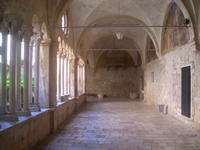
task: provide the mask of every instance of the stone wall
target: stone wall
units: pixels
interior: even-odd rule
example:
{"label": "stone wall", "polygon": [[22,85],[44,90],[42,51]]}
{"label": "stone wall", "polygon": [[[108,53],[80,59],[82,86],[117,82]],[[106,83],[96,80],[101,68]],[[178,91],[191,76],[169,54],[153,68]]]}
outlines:
{"label": "stone wall", "polygon": [[137,68],[127,68],[124,70],[120,68],[116,70],[112,69],[106,70],[108,69],[103,68],[97,69],[95,72],[93,69],[87,68],[86,71],[86,88],[88,93],[97,94],[104,94],[105,96],[112,97],[129,97],[130,93],[130,92],[134,92],[138,93],[138,79],[139,77]]}
{"label": "stone wall", "polygon": [[[146,65],[145,76],[145,100],[152,104],[156,105],[158,108],[158,104],[164,104],[168,105],[168,113],[173,116],[177,118],[187,124],[199,130],[200,130],[200,87],[200,52],[195,50],[195,45],[193,42],[178,48],[172,52],[168,53],[160,58],[155,60],[151,62]],[[188,118],[181,115],[181,68],[190,65],[191,67],[191,71],[192,77],[191,75],[192,90],[191,95],[192,93],[192,105],[191,118]],[[154,74],[154,80],[152,83],[152,71]]]}

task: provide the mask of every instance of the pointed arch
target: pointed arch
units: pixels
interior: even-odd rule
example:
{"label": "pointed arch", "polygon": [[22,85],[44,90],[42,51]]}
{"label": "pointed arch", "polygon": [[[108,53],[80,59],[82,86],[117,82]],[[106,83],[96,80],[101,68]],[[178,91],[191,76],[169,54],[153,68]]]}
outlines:
{"label": "pointed arch", "polygon": [[43,22],[41,26],[41,31],[43,34],[43,39],[47,39],[48,38],[48,34],[47,29],[45,22]]}
{"label": "pointed arch", "polygon": [[39,19],[37,15],[33,15],[32,22],[32,26],[35,28],[33,29],[35,32],[39,32],[40,30],[40,28]]}

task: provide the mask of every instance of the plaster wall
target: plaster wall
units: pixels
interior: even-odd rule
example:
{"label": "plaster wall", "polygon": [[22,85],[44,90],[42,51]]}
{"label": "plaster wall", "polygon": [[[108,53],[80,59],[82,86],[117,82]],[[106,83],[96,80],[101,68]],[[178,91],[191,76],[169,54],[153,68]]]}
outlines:
{"label": "plaster wall", "polygon": [[[146,65],[146,70],[144,71],[145,77],[145,100],[150,103],[158,107],[158,104],[163,104],[168,105],[168,113],[174,117],[175,117],[183,122],[200,131],[200,87],[200,54],[195,48],[195,43],[193,42],[178,48],[171,52],[166,54],[159,59],[154,60]],[[190,65],[191,67],[191,85],[192,89],[191,94],[191,106],[192,104],[191,118],[184,117],[181,113],[181,68]],[[152,71],[154,74],[154,81],[152,81]]]}
{"label": "plaster wall", "polygon": [[86,71],[86,78],[87,76],[86,84],[86,88],[88,93],[97,94],[104,94],[105,96],[112,97],[128,97],[130,96],[130,92],[134,92],[138,93],[138,79],[139,77],[137,68],[127,68],[124,70],[123,70],[120,68],[116,70],[112,69],[106,70],[108,69],[102,68],[97,69],[97,71],[94,71],[94,69],[87,68]]}

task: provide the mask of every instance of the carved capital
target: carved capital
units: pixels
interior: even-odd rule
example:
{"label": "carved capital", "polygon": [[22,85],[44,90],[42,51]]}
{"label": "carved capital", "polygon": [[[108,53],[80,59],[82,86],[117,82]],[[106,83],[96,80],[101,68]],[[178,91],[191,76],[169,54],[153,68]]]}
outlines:
{"label": "carved capital", "polygon": [[68,58],[68,56],[69,56],[67,52],[66,52],[65,56],[66,54],[66,58]]}
{"label": "carved capital", "polygon": [[3,21],[3,23],[1,25],[1,30],[2,34],[7,35],[9,34],[8,23],[9,22]]}
{"label": "carved capital", "polygon": [[16,33],[20,30],[21,26],[21,19],[19,15],[5,15],[4,18],[4,22],[5,20],[8,29],[11,35],[12,34],[18,34]]}
{"label": "carved capital", "polygon": [[23,33],[24,37],[24,41],[27,42],[29,42],[31,37],[33,34],[34,33],[30,30],[24,30]]}
{"label": "carved capital", "polygon": [[57,52],[57,58],[61,58],[61,53],[59,52]]}
{"label": "carved capital", "polygon": [[62,59],[65,59],[66,55],[64,54],[61,55]]}
{"label": "carved capital", "polygon": [[70,53],[69,52],[68,57],[69,61],[73,60],[72,59],[72,57]]}
{"label": "carved capital", "polygon": [[79,59],[79,58],[74,56],[73,54],[72,56],[72,60],[74,61],[78,61]]}

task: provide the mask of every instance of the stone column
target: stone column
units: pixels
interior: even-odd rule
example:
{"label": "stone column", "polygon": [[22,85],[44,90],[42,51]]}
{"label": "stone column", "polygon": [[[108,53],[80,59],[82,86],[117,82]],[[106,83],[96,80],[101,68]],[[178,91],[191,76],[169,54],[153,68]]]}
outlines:
{"label": "stone column", "polygon": [[57,52],[57,101],[60,102],[61,102],[60,92],[61,92],[60,88],[62,87],[60,86],[61,80],[61,56],[60,52]]}
{"label": "stone column", "polygon": [[72,55],[68,54],[68,83],[69,81],[68,86],[68,93],[70,96],[71,92],[70,88],[71,84],[71,80],[70,82],[71,78],[70,76],[71,74],[71,62],[70,64],[71,60],[71,56]]}
{"label": "stone column", "polygon": [[5,21],[1,27],[2,37],[2,53],[1,51],[2,58],[1,75],[1,90],[0,94],[1,101],[0,119],[3,120],[1,117],[2,117],[7,114],[7,40],[8,34],[9,32],[7,26],[6,28],[6,24]]}
{"label": "stone column", "polygon": [[84,63],[83,68],[83,93],[87,92],[86,91],[86,77],[85,79],[86,75],[86,69],[85,71],[86,68]]}
{"label": "stone column", "polygon": [[145,80],[145,74],[144,73],[146,69],[146,65],[144,64],[142,64],[141,69],[142,69],[142,73],[140,74],[142,74],[141,81],[141,92],[140,99],[144,100],[142,99],[146,100],[147,99],[146,96],[146,89],[145,84],[146,80],[145,82],[146,78]]}
{"label": "stone column", "polygon": [[[32,107],[33,106],[32,93],[32,58],[33,60],[32,56],[33,50],[33,46],[34,42],[33,44],[32,40],[31,38],[31,41],[29,45],[29,49],[28,52],[29,56],[28,63],[28,71],[29,69],[28,74],[28,95],[29,107]],[[34,37],[30,37],[32,38]]]}
{"label": "stone column", "polygon": [[[72,97],[76,97],[75,92],[75,79],[76,75],[75,77],[75,71],[77,75],[77,67],[75,67],[75,59],[76,57],[72,55],[71,56],[71,69],[72,67],[70,74],[70,88],[71,92],[70,90],[71,93],[70,93]],[[77,81],[77,78],[76,79]]]}
{"label": "stone column", "polygon": [[78,94],[77,97],[79,95],[80,89],[80,66],[78,62],[77,69],[77,90]]}
{"label": "stone column", "polygon": [[80,77],[82,78],[80,78],[81,84],[80,83],[81,88],[80,89],[81,93],[83,93],[83,65],[82,63],[81,67],[80,71],[81,69],[81,73]]}
{"label": "stone column", "polygon": [[51,40],[50,38],[46,38],[41,41],[40,58],[40,73],[39,78],[40,76],[39,89],[39,94],[40,106],[44,108],[49,108],[49,103],[50,105],[49,98],[49,93],[50,95],[49,88],[49,71],[50,67],[49,69],[50,61],[49,62],[50,57],[50,48]]}
{"label": "stone column", "polygon": [[49,67],[50,65],[49,70],[49,102],[50,108],[55,108],[57,104],[57,93],[58,87],[57,90],[55,89],[57,86],[57,72],[56,70],[58,69],[57,64],[58,63],[57,60],[57,53],[59,45],[57,38],[51,37],[50,49],[49,54]]}
{"label": "stone column", "polygon": [[64,71],[65,69],[64,74],[64,91],[65,89],[64,94],[67,95],[68,95],[68,57],[66,53],[66,56],[64,60],[64,69],[65,67]]}
{"label": "stone column", "polygon": [[41,33],[35,33],[37,34],[36,37],[37,35],[36,39],[35,52],[35,58],[32,59],[35,59],[34,70],[34,103],[32,108],[31,109],[32,112],[37,112],[41,111],[39,101],[39,57],[40,49],[41,37]]}
{"label": "stone column", "polygon": [[64,72],[65,68],[64,63],[65,56],[66,55],[62,54],[61,61],[61,96],[64,96]]}
{"label": "stone column", "polygon": [[[23,30],[24,38],[24,80],[23,97],[23,110],[20,115],[19,113],[18,115],[28,116],[32,114],[31,113],[29,109],[29,102],[30,104],[29,95],[29,91],[32,90],[32,86],[31,87],[29,86],[30,84],[29,78],[31,74],[31,79],[32,79],[32,58],[31,60],[31,67],[30,64],[29,65],[30,61],[29,62],[30,57],[32,57],[32,49],[30,49],[29,45],[31,34],[32,36],[32,32],[31,29],[23,29],[24,31]],[[32,92],[31,94],[31,100],[32,98]],[[32,84],[32,80],[31,80],[31,84]],[[31,50],[31,55],[30,53]],[[31,68],[31,73],[30,71]]]}
{"label": "stone column", "polygon": [[11,19],[10,17],[10,23],[9,21],[10,29],[9,27],[10,35],[10,60],[9,73],[10,77],[9,88],[9,111],[8,116],[9,120],[18,120],[18,116],[16,115],[15,108],[15,91],[16,87],[15,84],[16,80],[15,76],[16,70],[16,38],[17,32],[19,28],[19,24],[17,20],[16,22],[13,15]]}
{"label": "stone column", "polygon": [[17,55],[16,66],[17,64],[16,71],[16,107],[15,109],[17,114],[20,114],[21,110],[21,44],[23,36],[22,31],[19,31],[17,37],[17,42],[16,47]]}
{"label": "stone column", "polygon": [[75,97],[78,97],[78,70],[79,62],[79,58],[77,57],[75,58],[74,71],[74,91]]}

